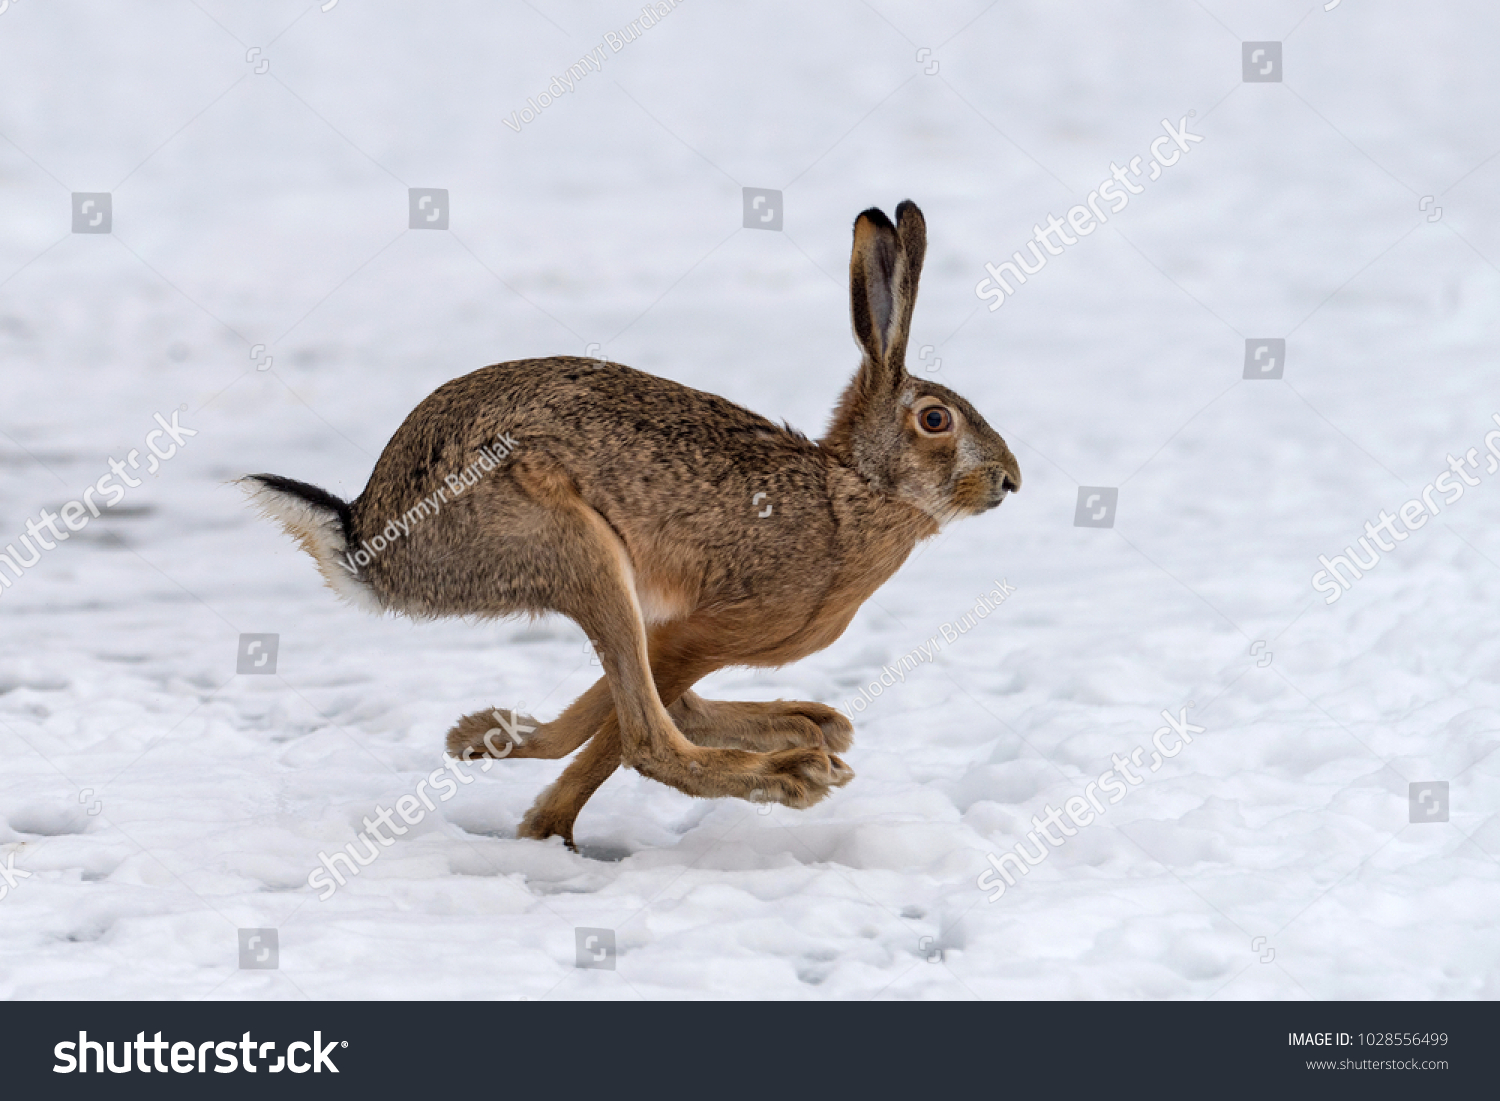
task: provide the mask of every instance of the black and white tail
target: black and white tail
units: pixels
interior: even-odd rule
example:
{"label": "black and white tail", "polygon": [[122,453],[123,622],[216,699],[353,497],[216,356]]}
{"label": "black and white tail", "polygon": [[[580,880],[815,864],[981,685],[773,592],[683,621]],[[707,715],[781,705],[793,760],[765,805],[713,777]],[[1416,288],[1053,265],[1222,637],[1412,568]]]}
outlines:
{"label": "black and white tail", "polygon": [[353,538],[353,512],[349,503],[318,487],[292,479],[270,474],[246,475],[238,481],[263,515],[275,520],[313,557],[322,576],[339,597],[365,610],[380,614],[384,608],[377,594],[348,555]]}

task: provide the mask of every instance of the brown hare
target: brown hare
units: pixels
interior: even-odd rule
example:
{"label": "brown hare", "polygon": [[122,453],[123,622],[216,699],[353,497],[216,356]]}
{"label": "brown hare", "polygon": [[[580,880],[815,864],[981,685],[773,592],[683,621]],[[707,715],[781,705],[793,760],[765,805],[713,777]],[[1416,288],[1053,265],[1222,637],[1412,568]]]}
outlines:
{"label": "brown hare", "polygon": [[853,328],[864,357],[819,443],[720,398],[613,363],[561,356],[492,365],[442,385],[407,417],[380,456],[365,491],[351,503],[305,483],[263,473],[241,479],[257,504],[303,544],[334,591],[373,610],[423,617],[562,613],[582,627],[596,648],[605,675],[550,723],[511,715],[503,749],[495,745],[496,714],[487,710],[464,717],[447,735],[452,755],[560,758],[588,745],[529,811],[517,832],[535,840],[558,834],[571,847],[574,822],[586,800],[622,764],[688,794],[810,806],[854,776],[838,755],[852,745],[853,724],[829,705],[806,702],[737,703],[705,700],[689,690],[704,676],[726,666],[779,666],[824,648],[839,637],[863,602],[948,520],[992,509],[1020,486],[1019,465],[1007,445],[967,401],[943,386],[907,374],[903,363],[925,250],[925,221],[915,203],[899,204],[894,225],[878,208],[864,211],[854,223],[850,276]]}

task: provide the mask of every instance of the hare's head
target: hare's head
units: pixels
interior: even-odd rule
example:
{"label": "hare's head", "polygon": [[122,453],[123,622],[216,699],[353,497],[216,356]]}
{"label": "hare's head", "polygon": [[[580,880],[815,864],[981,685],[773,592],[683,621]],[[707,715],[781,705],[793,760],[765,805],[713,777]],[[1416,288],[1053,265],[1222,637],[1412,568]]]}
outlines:
{"label": "hare's head", "polygon": [[924,510],[939,523],[989,510],[1021,486],[1019,465],[1006,443],[967,401],[943,385],[910,376],[903,365],[925,248],[925,220],[915,204],[906,200],[897,207],[895,225],[876,207],[865,211],[856,218],[850,269],[851,306],[855,335],[864,352],[860,369],[843,396],[823,443],[880,491]]}

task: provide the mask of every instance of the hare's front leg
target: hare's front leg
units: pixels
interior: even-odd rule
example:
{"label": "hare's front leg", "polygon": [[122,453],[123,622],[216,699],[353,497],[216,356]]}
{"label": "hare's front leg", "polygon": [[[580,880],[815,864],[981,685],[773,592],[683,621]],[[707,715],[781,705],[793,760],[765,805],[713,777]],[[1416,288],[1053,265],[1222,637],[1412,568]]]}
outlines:
{"label": "hare's front leg", "polygon": [[[842,714],[821,704],[797,701],[737,702],[707,700],[686,690],[667,710],[682,734],[697,746],[772,749],[812,746],[844,751],[852,741],[852,725]],[[518,837],[541,840],[557,834],[572,848],[574,824],[584,804],[621,763],[618,727],[612,724],[609,734],[594,738],[556,781],[540,795],[519,826]],[[658,692],[661,687],[665,670],[657,670]]]}
{"label": "hare's front leg", "polygon": [[557,759],[568,756],[595,733],[613,708],[613,699],[606,679],[601,678],[552,722],[540,723],[528,716],[502,708],[475,712],[460,719],[447,735],[446,746],[448,754],[462,760],[489,757]]}
{"label": "hare's front leg", "polygon": [[[824,748],[836,753],[846,752],[853,744],[853,726],[844,715],[828,705],[807,701],[722,701],[706,699],[687,690],[666,710],[678,729],[694,746],[739,748],[761,752],[808,746]],[[504,708],[494,708],[466,715],[447,733],[446,752],[460,760],[490,757],[559,759],[573,753],[598,730],[614,705],[606,677],[600,679],[553,722],[541,723],[527,715]]]}
{"label": "hare's front leg", "polygon": [[705,699],[691,691],[686,691],[667,709],[678,728],[688,740],[698,746],[743,748],[763,752],[779,749],[808,746],[824,748],[836,753],[846,752],[853,744],[853,724],[836,709],[820,703],[804,701],[721,701]]}

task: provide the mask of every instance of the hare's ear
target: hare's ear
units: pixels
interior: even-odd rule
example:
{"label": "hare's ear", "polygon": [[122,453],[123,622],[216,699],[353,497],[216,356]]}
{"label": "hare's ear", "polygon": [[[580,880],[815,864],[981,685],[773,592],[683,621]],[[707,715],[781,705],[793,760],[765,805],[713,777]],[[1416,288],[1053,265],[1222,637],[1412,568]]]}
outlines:
{"label": "hare's ear", "polygon": [[894,226],[878,207],[864,211],[855,221],[850,273],[851,307],[855,335],[866,355],[860,374],[867,390],[894,389],[904,376],[904,357],[925,249],[925,220],[916,205],[908,200],[897,206],[897,222]]}

